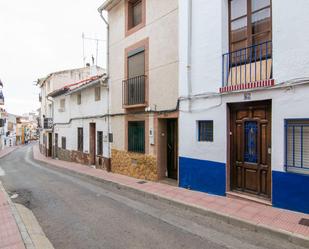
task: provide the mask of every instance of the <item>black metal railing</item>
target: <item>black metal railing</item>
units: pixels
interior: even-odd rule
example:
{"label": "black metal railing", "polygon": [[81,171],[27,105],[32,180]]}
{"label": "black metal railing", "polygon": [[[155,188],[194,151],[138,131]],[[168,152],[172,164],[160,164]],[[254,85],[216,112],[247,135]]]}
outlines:
{"label": "black metal railing", "polygon": [[123,105],[126,106],[145,104],[146,87],[146,76],[144,75],[140,75],[142,76],[137,76],[123,81]]}
{"label": "black metal railing", "polygon": [[272,41],[267,41],[262,43],[244,48],[239,50],[223,54],[222,59],[222,87],[228,86],[237,85],[255,82],[263,80],[267,80],[272,78]]}
{"label": "black metal railing", "polygon": [[44,118],[44,124],[43,125],[44,129],[52,129],[53,125],[53,119],[51,118]]}

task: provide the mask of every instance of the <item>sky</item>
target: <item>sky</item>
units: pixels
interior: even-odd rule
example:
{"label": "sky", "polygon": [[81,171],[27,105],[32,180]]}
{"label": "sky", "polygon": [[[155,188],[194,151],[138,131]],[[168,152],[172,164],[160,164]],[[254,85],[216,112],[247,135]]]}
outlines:
{"label": "sky", "polygon": [[[4,85],[3,90],[5,98],[5,107],[8,112],[20,115],[38,109],[40,105],[38,101],[38,96],[39,90],[35,82],[39,78],[41,78],[52,72],[68,69],[83,67],[83,46],[82,33],[84,32],[86,37],[93,38],[97,38],[103,40],[99,45],[98,66],[104,66],[105,58],[105,43],[106,37],[105,26],[97,10],[104,0],[54,0],[50,1],[44,0],[0,0],[0,78]],[[85,48],[86,62],[91,62],[91,56],[96,54],[96,41],[85,40]]]}

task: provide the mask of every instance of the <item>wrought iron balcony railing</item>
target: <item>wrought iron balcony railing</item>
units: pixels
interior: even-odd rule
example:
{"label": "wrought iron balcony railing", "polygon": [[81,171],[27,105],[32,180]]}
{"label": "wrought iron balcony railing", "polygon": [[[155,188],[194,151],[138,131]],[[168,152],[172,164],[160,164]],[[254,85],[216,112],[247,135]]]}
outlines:
{"label": "wrought iron balcony railing", "polygon": [[243,84],[252,83],[272,79],[272,41],[268,41],[259,44],[251,46],[235,51],[229,53],[223,54],[222,61],[222,87],[242,85]]}
{"label": "wrought iron balcony railing", "polygon": [[123,105],[126,106],[131,106],[142,105],[146,104],[145,100],[146,92],[146,78],[145,74],[140,76],[134,77],[123,81]]}
{"label": "wrought iron balcony railing", "polygon": [[43,125],[44,129],[52,129],[53,125],[53,119],[51,118],[44,118],[44,120],[42,121],[44,121]]}

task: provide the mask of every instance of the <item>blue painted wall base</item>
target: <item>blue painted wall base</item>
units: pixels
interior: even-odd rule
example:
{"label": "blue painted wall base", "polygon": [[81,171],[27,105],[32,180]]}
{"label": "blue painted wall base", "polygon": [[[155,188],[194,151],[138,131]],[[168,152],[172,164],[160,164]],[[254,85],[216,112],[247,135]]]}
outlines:
{"label": "blue painted wall base", "polygon": [[273,171],[272,174],[272,198],[273,206],[280,208],[288,209],[296,211],[303,212],[309,214],[309,176],[307,175],[283,172]]}
{"label": "blue painted wall base", "polygon": [[179,157],[179,183],[180,187],[187,188],[203,192],[224,196],[226,195],[226,164],[222,163],[204,160],[200,160],[182,157]]}

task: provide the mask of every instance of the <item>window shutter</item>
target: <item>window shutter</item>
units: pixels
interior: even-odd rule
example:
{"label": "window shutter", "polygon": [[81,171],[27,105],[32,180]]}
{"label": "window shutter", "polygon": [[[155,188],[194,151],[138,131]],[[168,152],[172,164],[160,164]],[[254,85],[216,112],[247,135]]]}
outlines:
{"label": "window shutter", "polygon": [[129,57],[128,58],[128,78],[133,78],[137,76],[145,75],[145,55],[144,51],[143,51]]}
{"label": "window shutter", "polygon": [[293,120],[288,120],[286,126],[286,163],[287,167],[305,168],[309,169],[309,121]]}

